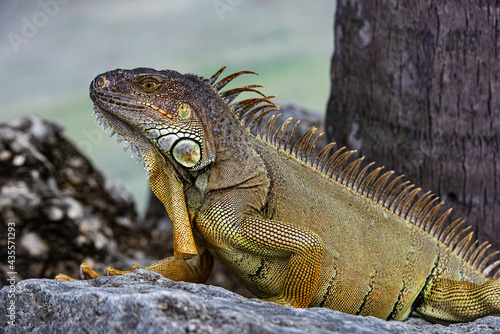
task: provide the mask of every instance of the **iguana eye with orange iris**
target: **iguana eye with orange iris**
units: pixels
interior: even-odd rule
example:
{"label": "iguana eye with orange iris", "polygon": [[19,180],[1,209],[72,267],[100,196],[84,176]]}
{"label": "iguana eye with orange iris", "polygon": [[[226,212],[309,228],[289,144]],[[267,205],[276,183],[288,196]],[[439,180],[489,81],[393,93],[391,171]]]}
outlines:
{"label": "iguana eye with orange iris", "polygon": [[178,108],[178,116],[182,119],[186,119],[190,117],[192,109],[190,105],[186,103],[181,103]]}
{"label": "iguana eye with orange iris", "polygon": [[151,92],[157,89],[158,87],[158,83],[154,81],[150,80],[146,81],[145,81],[141,84],[143,89],[147,92]]}

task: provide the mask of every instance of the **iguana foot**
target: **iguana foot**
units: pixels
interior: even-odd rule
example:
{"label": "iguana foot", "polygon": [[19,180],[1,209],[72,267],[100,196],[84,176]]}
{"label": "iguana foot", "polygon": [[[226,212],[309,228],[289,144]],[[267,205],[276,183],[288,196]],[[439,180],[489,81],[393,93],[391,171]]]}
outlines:
{"label": "iguana foot", "polygon": [[443,278],[436,278],[431,284],[423,293],[422,303],[415,308],[415,311],[425,317],[438,322],[450,323],[453,322],[465,322],[472,321],[478,318],[491,315],[500,316],[500,280],[491,279],[481,284],[465,281],[460,281]]}
{"label": "iguana foot", "polygon": [[[91,279],[97,278],[102,276],[89,267],[85,262],[80,265],[80,277],[82,281],[87,277]],[[115,269],[111,267],[106,267],[106,276],[114,276],[126,274],[140,268],[136,265],[133,265],[131,270],[123,271]],[[64,274],[58,274],[55,278],[56,280],[65,281],[71,281],[78,280]]]}

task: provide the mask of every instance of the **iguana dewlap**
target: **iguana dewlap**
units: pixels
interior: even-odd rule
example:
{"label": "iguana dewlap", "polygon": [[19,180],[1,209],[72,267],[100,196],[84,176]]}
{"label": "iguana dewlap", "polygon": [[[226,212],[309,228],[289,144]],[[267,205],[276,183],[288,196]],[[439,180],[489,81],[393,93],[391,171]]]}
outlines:
{"label": "iguana dewlap", "polygon": [[[145,268],[162,274],[170,279],[204,283],[210,273],[214,257],[227,267],[251,292],[263,299],[295,307],[325,307],[356,315],[370,315],[385,319],[403,320],[413,311],[428,319],[439,322],[463,322],[490,315],[500,315],[500,270],[494,271],[500,262],[488,263],[497,252],[484,257],[489,244],[471,243],[473,233],[461,228],[463,221],[459,219],[444,229],[450,210],[436,218],[440,205],[432,194],[427,193],[416,199],[419,191],[388,172],[381,174],[381,168],[370,169],[371,164],[361,169],[362,158],[346,164],[353,151],[332,150],[334,144],[328,144],[318,155],[313,154],[318,138],[313,127],[291,146],[293,134],[288,134],[289,119],[275,129],[276,117],[272,116],[264,127],[259,126],[263,117],[277,107],[253,85],[221,91],[231,80],[248,71],[239,72],[217,81],[224,68],[208,79],[196,75],[142,68],[131,70],[115,70],[97,76],[90,85],[90,94],[99,118],[137,151],[144,161],[152,189],[165,206],[174,224],[174,255]],[[236,102],[232,102],[241,92],[254,92],[259,96]],[[81,272],[93,278],[99,275],[83,264]],[[124,274],[109,267],[108,274]],[[486,277],[494,272],[492,280]]]}

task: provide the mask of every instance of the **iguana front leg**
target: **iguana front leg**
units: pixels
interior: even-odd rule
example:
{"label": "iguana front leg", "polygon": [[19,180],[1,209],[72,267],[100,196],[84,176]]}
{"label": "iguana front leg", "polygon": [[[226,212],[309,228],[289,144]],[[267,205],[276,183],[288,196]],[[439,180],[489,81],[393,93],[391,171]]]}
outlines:
{"label": "iguana front leg", "polygon": [[[201,233],[205,235],[207,240],[224,239],[235,252],[249,253],[263,258],[281,258],[288,259],[286,270],[278,274],[284,276],[283,285],[277,295],[262,299],[284,305],[300,308],[308,307],[316,291],[320,276],[322,258],[324,251],[323,242],[316,233],[304,227],[279,221],[263,219],[258,217],[248,216],[239,217],[236,213],[238,205],[229,201],[223,200],[215,203],[202,215],[197,225]],[[241,264],[233,263],[229,267],[247,276],[250,269]],[[272,284],[281,277],[267,277],[268,284]],[[220,243],[216,242],[216,248],[220,247]]]}
{"label": "iguana front leg", "polygon": [[[182,259],[173,257],[168,257],[143,268],[144,269],[158,273],[169,279],[176,281],[182,281],[194,283],[204,283],[210,274],[213,266],[213,258],[208,251],[198,249],[199,255],[189,259]],[[101,276],[84,263],[80,267],[80,273],[81,279],[88,277],[92,279]],[[106,270],[108,276],[122,275],[131,272],[139,267],[134,265],[131,270],[125,271],[117,270],[111,267],[107,267]],[[76,280],[64,274],[58,274],[55,278],[62,281]]]}
{"label": "iguana front leg", "polygon": [[422,298],[421,302],[415,309],[415,311],[425,317],[437,322],[451,323],[452,322],[466,322],[490,315],[500,316],[500,280],[491,279],[482,284],[466,281],[462,281],[438,277],[432,281],[429,285],[422,293]]}
{"label": "iguana front leg", "polygon": [[283,288],[280,295],[266,299],[275,303],[301,308],[307,307],[310,303],[316,290],[320,276],[321,264],[323,253],[323,245],[321,239],[310,230],[282,222],[249,217],[244,219],[240,227],[241,239],[241,246],[245,249],[264,256],[289,257],[288,265],[286,269]]}

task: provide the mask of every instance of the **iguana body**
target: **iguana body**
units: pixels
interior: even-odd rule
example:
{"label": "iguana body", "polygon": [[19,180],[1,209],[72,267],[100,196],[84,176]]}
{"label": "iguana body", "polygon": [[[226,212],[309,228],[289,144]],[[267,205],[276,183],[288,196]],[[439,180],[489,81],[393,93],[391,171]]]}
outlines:
{"label": "iguana body", "polygon": [[[362,159],[346,164],[353,152],[332,151],[333,144],[328,145],[313,159],[313,151],[319,136],[314,136],[315,129],[310,129],[292,146],[287,130],[290,119],[274,130],[276,119],[272,117],[263,130],[260,126],[261,118],[276,106],[251,85],[220,92],[226,84],[244,72],[239,72],[217,82],[222,69],[209,79],[167,71],[140,68],[132,70],[117,70],[98,75],[89,88],[96,111],[115,131],[137,149],[144,160],[152,189],[164,204],[174,223],[174,241],[175,255],[145,268],[175,280],[203,282],[210,273],[213,256],[223,264],[251,291],[260,298],[295,307],[325,307],[353,314],[370,315],[385,319],[404,320],[412,310],[429,319],[440,322],[463,322],[489,315],[500,315],[500,269],[490,281],[486,277],[500,262],[486,266],[493,255],[482,258],[489,244],[470,244],[472,234],[465,229],[458,232],[462,221],[457,221],[443,229],[449,211],[436,219],[440,205],[429,192],[416,200],[419,190],[391,178],[392,172],[380,175],[381,168],[370,170],[371,164],[359,171]],[[231,103],[243,91],[259,92],[261,97]],[[99,276],[83,264],[83,273],[93,277]],[[124,273],[108,268],[111,274]]]}

